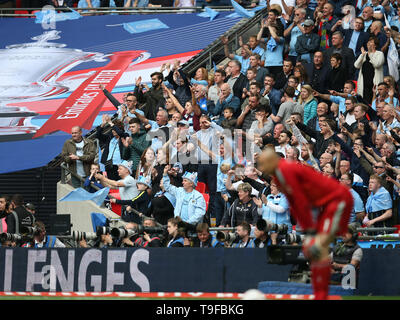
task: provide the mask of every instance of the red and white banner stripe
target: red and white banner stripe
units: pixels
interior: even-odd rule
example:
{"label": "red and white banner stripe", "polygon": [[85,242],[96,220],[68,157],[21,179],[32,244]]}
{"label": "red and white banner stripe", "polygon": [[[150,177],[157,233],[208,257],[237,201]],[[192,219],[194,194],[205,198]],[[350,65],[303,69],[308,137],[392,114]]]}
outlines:
{"label": "red and white banner stripe", "polygon": [[[0,297],[10,296],[29,297],[65,297],[88,298],[155,298],[164,299],[173,298],[192,299],[196,298],[201,299],[242,299],[244,293],[215,293],[193,292],[0,292]],[[281,294],[264,294],[266,299],[277,300],[313,300],[315,295]],[[329,300],[341,300],[341,296],[329,296]]]}

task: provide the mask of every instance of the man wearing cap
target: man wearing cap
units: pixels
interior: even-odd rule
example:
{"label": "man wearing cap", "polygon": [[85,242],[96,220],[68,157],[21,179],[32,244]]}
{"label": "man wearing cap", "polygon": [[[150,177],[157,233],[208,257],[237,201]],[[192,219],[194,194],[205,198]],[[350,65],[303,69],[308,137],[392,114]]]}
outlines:
{"label": "man wearing cap", "polygon": [[186,172],[182,177],[183,179],[182,183],[183,187],[176,187],[171,185],[169,176],[168,175],[168,171],[172,168],[168,164],[164,169],[163,178],[163,182],[165,190],[173,195],[176,199],[176,203],[174,213],[176,218],[178,215],[184,222],[195,225],[203,221],[204,216],[206,211],[206,203],[204,198],[202,194],[195,189],[197,182],[197,173]]}
{"label": "man wearing cap", "polygon": [[118,173],[122,180],[115,181],[117,180],[112,180],[107,178],[101,174],[98,173],[95,175],[96,179],[100,181],[103,186],[111,188],[118,188],[119,190],[121,200],[130,200],[134,198],[139,194],[136,183],[138,182],[131,176],[132,172],[131,166],[131,162],[126,161],[122,161],[118,166]]}
{"label": "man wearing cap", "polygon": [[314,27],[314,23],[312,19],[308,19],[304,21],[302,30],[303,34],[297,37],[297,40],[295,46],[295,50],[298,56],[297,57],[298,60],[305,60],[309,63],[311,63],[313,58],[313,54],[319,49],[320,43],[320,38],[317,34],[313,32]]}
{"label": "man wearing cap", "polygon": [[26,210],[30,212],[33,216],[34,220],[35,219],[34,217],[36,213],[36,208],[34,204],[32,203],[26,203],[24,206]]}

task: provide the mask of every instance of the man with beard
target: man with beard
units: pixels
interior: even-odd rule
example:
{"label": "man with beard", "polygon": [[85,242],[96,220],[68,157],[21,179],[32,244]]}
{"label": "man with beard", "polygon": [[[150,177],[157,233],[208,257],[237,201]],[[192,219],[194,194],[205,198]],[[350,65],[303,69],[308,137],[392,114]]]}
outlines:
{"label": "man with beard", "polygon": [[[163,106],[165,102],[164,97],[165,99],[161,85],[163,82],[163,74],[160,72],[155,72],[151,74],[151,78],[152,88],[148,89],[147,85],[142,85],[141,82],[142,79],[141,76],[136,80],[134,93],[137,98],[138,102],[142,104],[144,103],[146,104],[143,110],[144,111],[144,115],[147,119],[151,120],[155,120],[158,109]],[[144,87],[146,87],[146,92],[142,92]]]}

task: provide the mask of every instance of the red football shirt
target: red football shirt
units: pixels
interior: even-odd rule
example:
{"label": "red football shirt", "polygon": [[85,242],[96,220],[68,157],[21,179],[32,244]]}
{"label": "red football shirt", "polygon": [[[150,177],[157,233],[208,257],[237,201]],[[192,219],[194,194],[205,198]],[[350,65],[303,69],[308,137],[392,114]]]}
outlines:
{"label": "red football shirt", "polygon": [[314,169],[310,167],[296,162],[288,161],[281,159],[274,176],[280,189],[287,197],[291,208],[291,212],[297,215],[305,212],[310,213],[312,208],[321,207],[333,200],[340,201],[346,193],[350,193],[348,189],[338,181],[332,178],[325,176]]}

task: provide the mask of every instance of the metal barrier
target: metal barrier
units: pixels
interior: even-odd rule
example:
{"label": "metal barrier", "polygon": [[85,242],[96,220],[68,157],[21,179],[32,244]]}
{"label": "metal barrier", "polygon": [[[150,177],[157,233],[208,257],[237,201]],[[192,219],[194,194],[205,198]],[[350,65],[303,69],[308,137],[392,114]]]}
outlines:
{"label": "metal barrier", "polygon": [[[189,75],[194,74],[197,69],[202,66],[209,70],[213,67],[213,61],[216,65],[222,61],[226,58],[224,54],[220,61],[214,61],[218,53],[223,50],[224,47],[219,38],[212,43],[204,49],[199,53],[190,59],[182,65],[182,69],[185,73]],[[239,37],[244,35],[257,25],[261,26],[261,22],[264,16],[267,15],[268,9],[264,8],[256,13],[253,18],[249,19],[245,18],[240,20],[236,25],[226,32],[225,32],[224,36],[228,38],[228,46],[234,44],[232,52],[237,50],[240,46],[239,45]]]}

